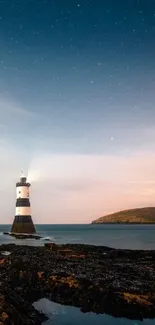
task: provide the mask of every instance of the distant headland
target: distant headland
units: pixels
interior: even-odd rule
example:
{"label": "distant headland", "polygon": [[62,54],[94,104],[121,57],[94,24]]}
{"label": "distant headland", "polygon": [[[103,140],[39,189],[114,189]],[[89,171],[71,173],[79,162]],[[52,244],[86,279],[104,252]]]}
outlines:
{"label": "distant headland", "polygon": [[117,224],[155,224],[155,207],[145,207],[143,208],[138,208],[125,210],[110,214],[99,218],[93,221],[92,220],[92,224],[112,224],[110,223]]}

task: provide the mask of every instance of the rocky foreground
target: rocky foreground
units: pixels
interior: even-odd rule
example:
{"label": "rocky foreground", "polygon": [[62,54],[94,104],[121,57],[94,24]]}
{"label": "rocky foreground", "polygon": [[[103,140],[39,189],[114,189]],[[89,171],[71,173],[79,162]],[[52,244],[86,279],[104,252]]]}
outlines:
{"label": "rocky foreground", "polygon": [[[98,247],[86,245],[69,245],[59,246],[48,244],[43,247],[17,246],[14,244],[0,246],[0,325],[5,324],[12,325],[41,324],[46,317],[39,313],[33,308],[32,303],[41,298],[46,297],[56,302],[77,306],[84,312],[92,311],[98,313],[106,313],[118,317],[125,317],[134,319],[155,318],[155,251],[144,251],[118,250],[105,247]],[[11,251],[10,255],[3,256],[4,251]]]}

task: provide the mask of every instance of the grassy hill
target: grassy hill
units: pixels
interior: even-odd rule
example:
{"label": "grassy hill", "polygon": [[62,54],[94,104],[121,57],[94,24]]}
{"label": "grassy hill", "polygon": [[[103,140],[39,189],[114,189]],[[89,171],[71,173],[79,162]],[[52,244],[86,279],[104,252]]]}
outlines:
{"label": "grassy hill", "polygon": [[125,210],[117,212],[112,214],[106,215],[97,219],[93,221],[92,220],[92,224],[97,224],[112,223],[116,223],[139,224],[155,224],[155,207],[143,207],[145,208],[140,208]]}

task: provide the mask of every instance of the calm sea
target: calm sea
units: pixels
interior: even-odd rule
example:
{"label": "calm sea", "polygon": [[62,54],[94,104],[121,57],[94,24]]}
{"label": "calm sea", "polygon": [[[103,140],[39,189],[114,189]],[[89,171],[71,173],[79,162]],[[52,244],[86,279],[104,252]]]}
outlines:
{"label": "calm sea", "polygon": [[[119,248],[142,249],[155,249],[155,225],[36,225],[36,229],[39,234],[46,239],[48,238],[54,242],[59,243],[81,243],[97,245],[103,245],[111,247]],[[14,239],[10,237],[2,235],[4,231],[10,231],[11,227],[10,225],[0,225],[0,244],[5,243],[14,242],[19,244],[38,245],[44,245],[44,240],[37,241],[33,240],[26,240],[26,242]]]}
{"label": "calm sea", "polygon": [[[36,225],[37,233],[41,234],[44,239],[40,240],[17,240],[3,235],[3,231],[10,231],[10,225],[0,225],[0,244],[13,242],[18,244],[37,245],[44,245],[45,240],[49,239],[57,243],[80,243],[98,245],[103,245],[111,247],[119,248],[142,249],[155,249],[155,225]],[[155,320],[144,320],[143,322],[130,320],[121,318],[119,319],[106,315],[98,315],[91,313],[82,314],[78,308],[63,306],[44,299],[35,304],[35,308],[43,310],[49,317],[49,320],[43,324],[48,325],[77,325],[81,324],[90,325],[141,325],[155,325]]]}

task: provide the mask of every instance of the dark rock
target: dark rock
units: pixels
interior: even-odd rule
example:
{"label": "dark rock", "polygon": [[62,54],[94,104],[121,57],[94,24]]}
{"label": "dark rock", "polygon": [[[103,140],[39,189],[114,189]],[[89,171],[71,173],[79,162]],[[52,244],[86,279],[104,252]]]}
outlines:
{"label": "dark rock", "polygon": [[6,232],[2,234],[7,235],[17,238],[15,239],[35,239],[37,240],[43,238],[39,235],[35,234],[30,234],[26,233],[28,234],[16,233],[6,233]]}
{"label": "dark rock", "polygon": [[[11,256],[4,258],[3,264],[0,264],[0,293],[4,300],[4,307],[0,310],[4,311],[15,324],[41,324],[42,315],[38,314],[32,306],[33,302],[41,298],[46,297],[56,302],[63,304],[73,305],[81,308],[83,312],[92,311],[98,313],[107,313],[117,317],[125,317],[133,319],[155,318],[155,251],[125,250],[119,250],[106,247],[85,245],[57,245],[50,243],[42,247],[37,247],[9,245],[4,245],[0,246],[0,252],[5,251],[11,251]],[[17,322],[16,315],[19,311],[19,319]],[[72,255],[64,253],[65,252],[72,252]],[[26,312],[29,312],[26,320]],[[78,256],[78,259],[73,257]]]}

